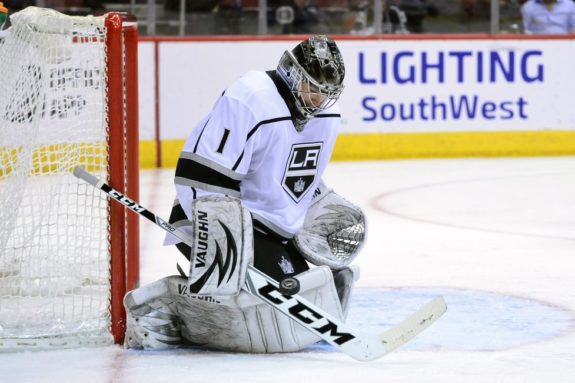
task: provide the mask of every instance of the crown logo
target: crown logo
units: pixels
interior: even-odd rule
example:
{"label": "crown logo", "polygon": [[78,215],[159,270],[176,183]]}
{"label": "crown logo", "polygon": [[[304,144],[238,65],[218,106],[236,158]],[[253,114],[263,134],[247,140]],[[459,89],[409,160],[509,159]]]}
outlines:
{"label": "crown logo", "polygon": [[294,273],[294,269],[292,263],[283,256],[282,257],[279,263],[278,264],[284,273],[285,274],[292,274]]}
{"label": "crown logo", "polygon": [[294,191],[298,193],[303,192],[305,187],[305,181],[300,177],[294,184]]}

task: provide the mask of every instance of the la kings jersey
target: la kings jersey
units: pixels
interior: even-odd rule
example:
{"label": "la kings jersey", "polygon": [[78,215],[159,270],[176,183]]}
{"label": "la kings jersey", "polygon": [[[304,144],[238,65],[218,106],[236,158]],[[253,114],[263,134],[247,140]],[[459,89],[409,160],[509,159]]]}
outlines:
{"label": "la kings jersey", "polygon": [[[221,96],[210,113],[192,131],[186,142],[177,164],[175,182],[178,202],[187,216],[191,216],[190,207],[193,199],[209,193],[218,193],[240,198],[246,208],[250,210],[256,226],[262,226],[283,237],[290,238],[300,230],[314,192],[331,156],[340,122],[340,116],[337,104],[309,121],[301,133],[296,131],[287,106],[274,82],[266,72],[250,71],[230,86]],[[167,243],[177,242],[168,239]]]}

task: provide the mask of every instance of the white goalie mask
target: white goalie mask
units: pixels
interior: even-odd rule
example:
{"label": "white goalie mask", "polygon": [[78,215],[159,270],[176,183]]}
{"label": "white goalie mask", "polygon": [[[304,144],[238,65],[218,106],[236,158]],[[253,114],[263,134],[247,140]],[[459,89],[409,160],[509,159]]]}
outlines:
{"label": "white goalie mask", "polygon": [[289,89],[294,97],[295,106],[299,115],[296,116],[298,130],[301,130],[307,121],[320,112],[330,107],[338,100],[344,87],[343,83],[345,69],[342,57],[334,41],[325,35],[318,35],[305,40],[299,44],[291,51],[285,51],[280,60],[277,68],[277,72]]}

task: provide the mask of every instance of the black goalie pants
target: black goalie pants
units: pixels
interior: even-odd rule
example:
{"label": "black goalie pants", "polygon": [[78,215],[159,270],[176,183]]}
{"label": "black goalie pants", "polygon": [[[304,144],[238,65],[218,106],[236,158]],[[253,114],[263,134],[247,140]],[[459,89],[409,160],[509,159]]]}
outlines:
{"label": "black goalie pants", "polygon": [[[309,269],[307,262],[296,248],[291,241],[271,235],[266,234],[254,229],[254,267],[276,280],[280,281],[286,277],[293,276]],[[189,260],[191,251],[190,247],[182,242],[175,245],[181,253]]]}

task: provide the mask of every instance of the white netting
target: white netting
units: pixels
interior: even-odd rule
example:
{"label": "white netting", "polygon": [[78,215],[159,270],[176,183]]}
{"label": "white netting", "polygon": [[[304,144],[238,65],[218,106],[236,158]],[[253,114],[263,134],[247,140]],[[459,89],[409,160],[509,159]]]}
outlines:
{"label": "white netting", "polygon": [[105,38],[104,18],[71,17],[49,10],[32,7],[11,16],[12,27],[4,41],[0,40],[0,348],[103,343],[111,342],[108,304],[110,295],[107,208],[106,198],[95,189],[75,178],[71,173],[74,166],[81,165],[99,177],[106,179],[108,166],[106,155]]}

